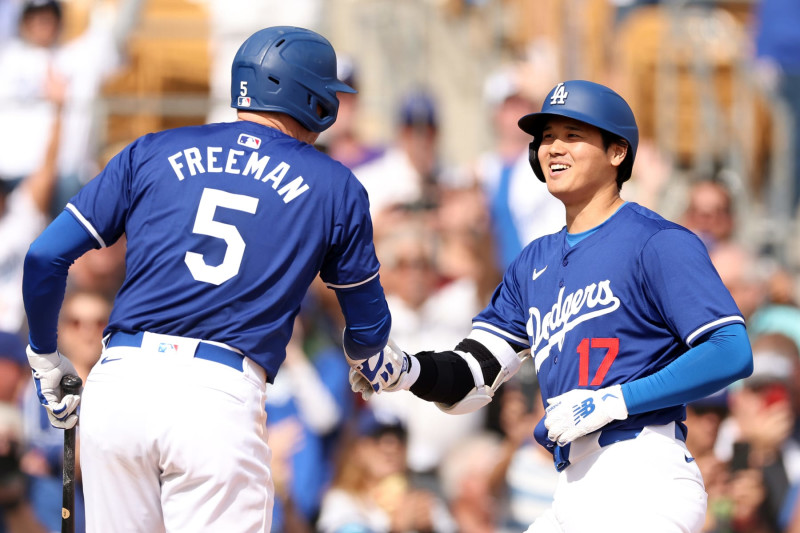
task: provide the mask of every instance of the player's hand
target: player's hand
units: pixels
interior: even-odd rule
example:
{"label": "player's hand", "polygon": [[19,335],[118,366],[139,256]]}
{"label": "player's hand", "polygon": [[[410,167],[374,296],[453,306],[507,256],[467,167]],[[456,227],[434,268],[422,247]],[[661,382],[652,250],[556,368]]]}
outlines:
{"label": "player's hand", "polygon": [[548,430],[548,438],[562,446],[580,437],[602,428],[613,420],[623,420],[627,418],[628,414],[620,384],[597,390],[576,389],[547,400],[549,405],[546,410],[545,425]]}
{"label": "player's hand", "polygon": [[361,394],[363,399],[367,400],[372,394],[384,391],[408,390],[417,378],[409,373],[411,369],[411,359],[390,339],[385,347],[378,353],[366,359],[361,360],[353,359],[345,352],[346,358],[351,367],[349,379],[353,391]]}
{"label": "player's hand", "polygon": [[45,354],[36,354],[29,345],[26,350],[37,393],[41,403],[45,408],[52,426],[61,429],[70,429],[75,426],[79,418],[75,411],[80,401],[80,394],[63,395],[61,388],[61,379],[66,375],[77,375],[75,368],[67,358],[56,352]]}

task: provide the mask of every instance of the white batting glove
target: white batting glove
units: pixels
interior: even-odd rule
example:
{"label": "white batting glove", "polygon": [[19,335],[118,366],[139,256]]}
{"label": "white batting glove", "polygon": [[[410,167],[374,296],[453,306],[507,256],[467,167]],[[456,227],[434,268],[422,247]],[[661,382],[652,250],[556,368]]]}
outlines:
{"label": "white batting glove", "polygon": [[375,393],[385,391],[408,390],[416,380],[419,374],[419,363],[412,364],[412,357],[406,354],[390,339],[385,347],[378,353],[366,359],[360,360],[352,359],[345,350],[346,358],[351,367],[349,379],[353,392],[360,393],[363,399],[367,400]]}
{"label": "white batting glove", "polygon": [[78,416],[75,411],[80,401],[80,394],[63,395],[61,389],[61,379],[66,375],[77,375],[75,368],[67,358],[56,352],[45,354],[36,354],[29,345],[26,350],[37,393],[41,403],[45,408],[52,426],[61,429],[70,429],[77,424]]}
{"label": "white batting glove", "polygon": [[621,385],[614,385],[600,390],[576,389],[547,400],[548,404],[545,419],[545,426],[548,430],[548,438],[562,446],[578,438],[598,430],[614,420],[625,420],[628,416],[628,412],[621,389]]}

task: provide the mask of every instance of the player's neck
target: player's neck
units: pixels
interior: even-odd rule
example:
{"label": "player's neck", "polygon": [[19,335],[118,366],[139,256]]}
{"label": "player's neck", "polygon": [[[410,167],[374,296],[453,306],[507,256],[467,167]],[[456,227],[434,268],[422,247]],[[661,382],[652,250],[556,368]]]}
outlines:
{"label": "player's neck", "polygon": [[277,130],[283,133],[308,144],[314,144],[320,134],[308,130],[290,116],[282,113],[239,111],[237,113],[238,120],[254,122]]}
{"label": "player's neck", "polygon": [[588,202],[575,205],[566,206],[566,228],[569,233],[580,233],[591,229],[603,223],[615,213],[624,202],[616,189],[612,192],[594,195]]}

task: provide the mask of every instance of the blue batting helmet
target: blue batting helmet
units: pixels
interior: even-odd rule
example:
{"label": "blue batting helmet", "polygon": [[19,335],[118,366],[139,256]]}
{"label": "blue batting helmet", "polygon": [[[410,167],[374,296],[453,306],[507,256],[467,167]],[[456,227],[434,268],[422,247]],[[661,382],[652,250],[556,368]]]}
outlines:
{"label": "blue batting helmet", "polygon": [[260,30],[248,38],[239,48],[232,62],[231,107],[242,110],[282,112],[288,114],[310,131],[322,132],[335,122],[339,104],[336,92],[356,93],[354,89],[337,79],[337,68],[335,51],[329,41],[315,32],[297,27],[277,26]]}
{"label": "blue batting helmet", "polygon": [[625,100],[618,94],[606,86],[583,80],[572,80],[557,84],[549,93],[543,103],[541,111],[524,116],[518,122],[519,128],[535,137],[530,146],[530,162],[535,174],[540,181],[545,182],[544,175],[538,160],[538,149],[541,143],[541,133],[548,118],[552,116],[568,117],[591,125],[624,139],[629,145],[628,153],[618,173],[617,183],[620,185],[630,177],[639,139],[638,129],[633,112]]}

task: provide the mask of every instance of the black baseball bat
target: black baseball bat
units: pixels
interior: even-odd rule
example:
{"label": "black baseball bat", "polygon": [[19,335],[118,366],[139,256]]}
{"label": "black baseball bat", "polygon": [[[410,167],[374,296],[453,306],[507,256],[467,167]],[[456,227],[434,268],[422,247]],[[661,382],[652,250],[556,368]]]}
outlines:
{"label": "black baseball bat", "polygon": [[[75,465],[76,429],[74,426],[70,429],[65,430],[64,435],[63,480],[62,507],[62,518],[61,533],[74,533],[74,497]],[[65,375],[61,381],[62,395],[73,394],[78,394],[82,385],[82,381],[80,377],[73,375]]]}

